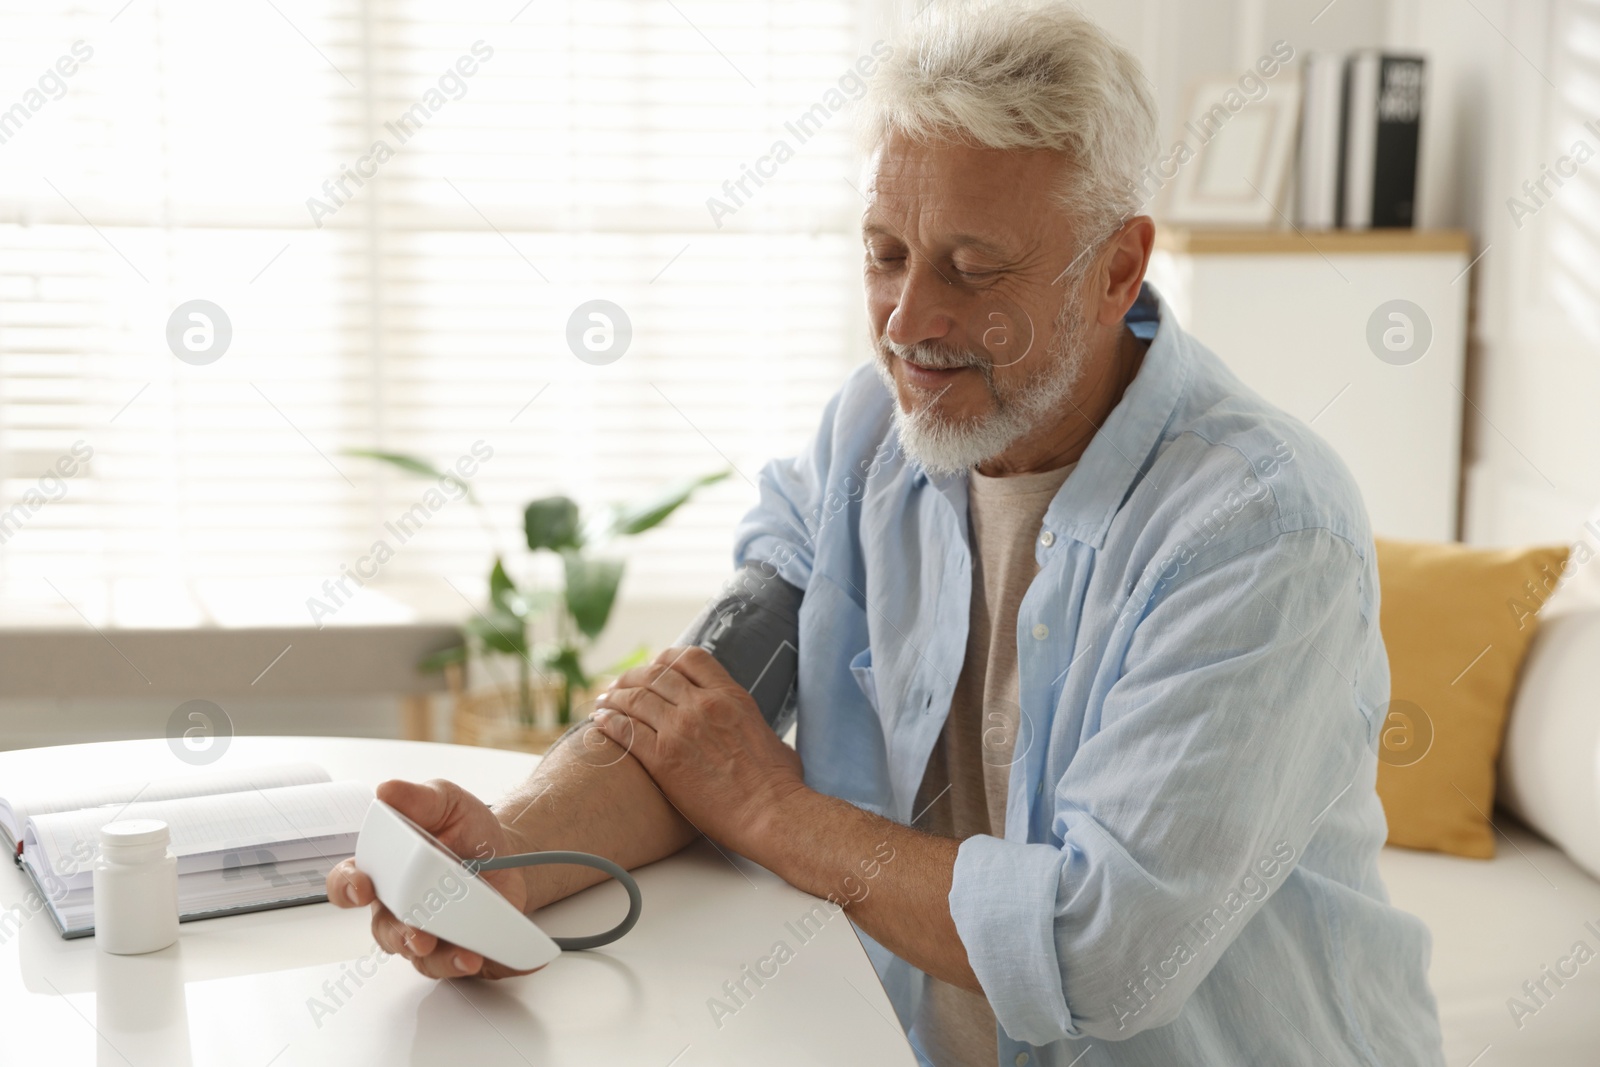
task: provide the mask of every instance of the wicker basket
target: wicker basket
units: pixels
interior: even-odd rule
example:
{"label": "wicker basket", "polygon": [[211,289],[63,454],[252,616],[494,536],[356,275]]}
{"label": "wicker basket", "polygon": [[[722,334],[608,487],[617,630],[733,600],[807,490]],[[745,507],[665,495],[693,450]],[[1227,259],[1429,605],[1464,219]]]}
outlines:
{"label": "wicker basket", "polygon": [[[459,670],[451,670],[449,680],[453,695],[452,738],[453,743],[544,754],[572,725],[555,722],[561,689],[558,685],[536,679],[533,683],[534,722],[530,725],[520,718],[517,691],[509,689],[488,689],[470,692],[464,690]],[[603,690],[603,684],[590,691],[574,691],[572,698],[573,719],[581,722],[593,702],[593,696]]]}

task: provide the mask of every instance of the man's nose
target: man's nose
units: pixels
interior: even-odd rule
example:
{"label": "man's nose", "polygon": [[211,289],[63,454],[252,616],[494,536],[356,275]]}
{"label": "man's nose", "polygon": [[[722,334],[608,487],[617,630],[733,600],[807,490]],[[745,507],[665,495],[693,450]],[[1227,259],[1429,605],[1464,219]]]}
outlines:
{"label": "man's nose", "polygon": [[886,338],[896,344],[909,345],[950,337],[957,327],[952,288],[933,264],[924,257],[913,254],[908,260],[908,264],[894,310],[890,314],[886,329]]}

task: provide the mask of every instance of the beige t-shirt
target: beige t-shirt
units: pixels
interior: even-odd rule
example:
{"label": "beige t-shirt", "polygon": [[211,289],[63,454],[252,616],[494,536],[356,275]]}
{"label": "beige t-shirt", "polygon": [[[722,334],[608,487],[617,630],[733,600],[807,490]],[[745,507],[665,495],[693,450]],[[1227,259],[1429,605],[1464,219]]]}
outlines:
{"label": "beige t-shirt", "polygon": [[[916,829],[961,839],[976,833],[1003,836],[1009,778],[1019,724],[1016,622],[1021,601],[1038,570],[1036,549],[1044,514],[1075,464],[1049,471],[993,478],[969,471],[969,519],[974,548],[969,633],[964,662],[953,693],[951,709],[927,765],[914,808]],[[995,1018],[985,997],[929,977],[919,1013],[919,1031],[924,1037],[923,1050],[938,1067],[994,1064],[997,1056]]]}

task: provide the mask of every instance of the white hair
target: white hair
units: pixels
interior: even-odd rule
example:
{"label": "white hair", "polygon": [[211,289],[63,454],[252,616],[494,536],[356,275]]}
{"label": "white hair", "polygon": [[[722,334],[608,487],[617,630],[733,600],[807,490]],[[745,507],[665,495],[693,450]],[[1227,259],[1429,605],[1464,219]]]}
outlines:
{"label": "white hair", "polygon": [[1142,179],[1157,150],[1157,109],[1149,83],[1136,59],[1073,5],[1045,0],[938,0],[912,20],[871,83],[861,111],[861,133],[871,149],[896,132],[920,143],[959,143],[1002,150],[1042,149],[1060,152],[1069,163],[1059,198],[1068,215],[1085,227],[1085,247],[1098,242],[1143,209]]}

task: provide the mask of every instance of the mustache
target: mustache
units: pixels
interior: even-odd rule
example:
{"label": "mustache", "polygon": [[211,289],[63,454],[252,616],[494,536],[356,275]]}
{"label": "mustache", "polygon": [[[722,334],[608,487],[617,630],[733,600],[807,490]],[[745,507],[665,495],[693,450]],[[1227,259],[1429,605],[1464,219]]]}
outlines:
{"label": "mustache", "polygon": [[904,345],[882,338],[879,345],[881,353],[903,359],[923,367],[935,369],[952,369],[972,367],[984,372],[986,376],[992,368],[992,362],[988,356],[971,350],[926,343]]}

